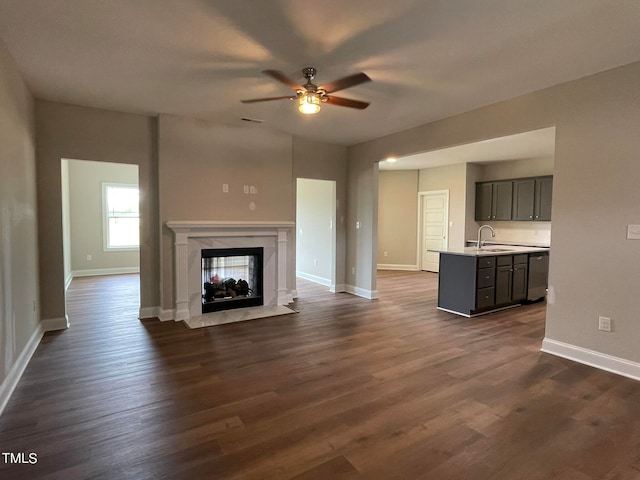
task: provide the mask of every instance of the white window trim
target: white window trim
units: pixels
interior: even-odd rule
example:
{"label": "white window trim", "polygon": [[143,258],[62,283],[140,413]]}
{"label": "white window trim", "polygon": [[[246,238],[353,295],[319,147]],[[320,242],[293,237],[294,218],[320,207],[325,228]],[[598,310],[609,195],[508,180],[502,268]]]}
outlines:
{"label": "white window trim", "polygon": [[139,251],[139,246],[134,246],[112,247],[108,245],[108,237],[109,225],[107,209],[107,187],[119,187],[134,188],[139,191],[139,185],[137,184],[122,183],[102,182],[102,206],[103,228],[103,250],[106,252],[123,251]]}

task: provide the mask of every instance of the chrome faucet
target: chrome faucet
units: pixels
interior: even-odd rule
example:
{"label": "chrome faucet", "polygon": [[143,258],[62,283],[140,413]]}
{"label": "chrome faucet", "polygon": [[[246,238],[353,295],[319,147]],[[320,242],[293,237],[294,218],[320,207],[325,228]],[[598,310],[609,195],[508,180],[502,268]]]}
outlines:
{"label": "chrome faucet", "polygon": [[489,225],[481,225],[478,231],[477,248],[479,250],[482,248],[481,235],[483,229],[486,228],[490,229],[492,237],[495,237],[495,232],[493,228]]}

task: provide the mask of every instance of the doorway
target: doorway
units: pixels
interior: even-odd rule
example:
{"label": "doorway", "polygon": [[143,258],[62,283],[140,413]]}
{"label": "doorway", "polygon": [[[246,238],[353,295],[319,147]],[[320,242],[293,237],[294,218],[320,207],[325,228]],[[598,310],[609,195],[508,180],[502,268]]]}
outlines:
{"label": "doorway", "polygon": [[[138,292],[140,267],[139,250],[140,237],[139,216],[139,198],[138,165],[101,162],[85,160],[61,159],[64,275],[65,275],[65,293],[74,278],[124,274],[135,274]],[[139,294],[138,303],[130,308],[139,308]]]}
{"label": "doorway", "polygon": [[449,199],[449,190],[439,190],[437,191],[419,192],[419,234],[418,234],[420,249],[419,248],[420,269],[424,271],[439,272],[439,251],[447,250],[448,246],[448,221]]}
{"label": "doorway", "polygon": [[330,291],[334,292],[336,288],[336,181],[297,178],[296,195],[296,277],[329,287]]}

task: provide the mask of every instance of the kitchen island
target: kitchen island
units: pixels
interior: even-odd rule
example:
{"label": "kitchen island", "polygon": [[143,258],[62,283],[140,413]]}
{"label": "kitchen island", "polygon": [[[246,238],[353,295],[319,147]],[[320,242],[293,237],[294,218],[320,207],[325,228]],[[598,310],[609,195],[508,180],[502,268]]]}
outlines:
{"label": "kitchen island", "polygon": [[438,309],[469,317],[480,315],[507,308],[519,306],[525,303],[542,299],[546,296],[549,248],[499,245],[491,245],[480,248],[471,247],[440,252],[440,265],[438,295]]}

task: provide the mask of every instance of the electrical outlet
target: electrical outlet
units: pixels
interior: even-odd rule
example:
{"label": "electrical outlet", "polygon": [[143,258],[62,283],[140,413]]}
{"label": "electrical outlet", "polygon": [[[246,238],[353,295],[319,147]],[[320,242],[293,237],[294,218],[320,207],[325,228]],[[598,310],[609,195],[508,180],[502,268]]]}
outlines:
{"label": "electrical outlet", "polygon": [[384,251],[383,254],[384,257],[387,257],[388,255],[388,251]]}
{"label": "electrical outlet", "polygon": [[314,266],[318,266],[319,262],[318,263],[318,259],[314,259],[313,264],[314,262]]}
{"label": "electrical outlet", "polygon": [[609,332],[611,332],[611,327],[612,325],[611,318],[607,317],[600,316],[598,320],[599,320],[598,327],[600,331]]}
{"label": "electrical outlet", "polygon": [[229,191],[229,185],[225,183],[225,184],[222,185],[223,194],[224,193],[228,193]]}
{"label": "electrical outlet", "polygon": [[92,261],[92,256],[91,254],[87,254],[86,258],[88,262],[89,261]]}
{"label": "electrical outlet", "polygon": [[243,188],[244,195],[245,194],[249,194],[250,190],[248,185],[244,185]]}
{"label": "electrical outlet", "polygon": [[355,275],[355,271],[356,271],[355,267],[352,267],[351,271],[352,275]]}

